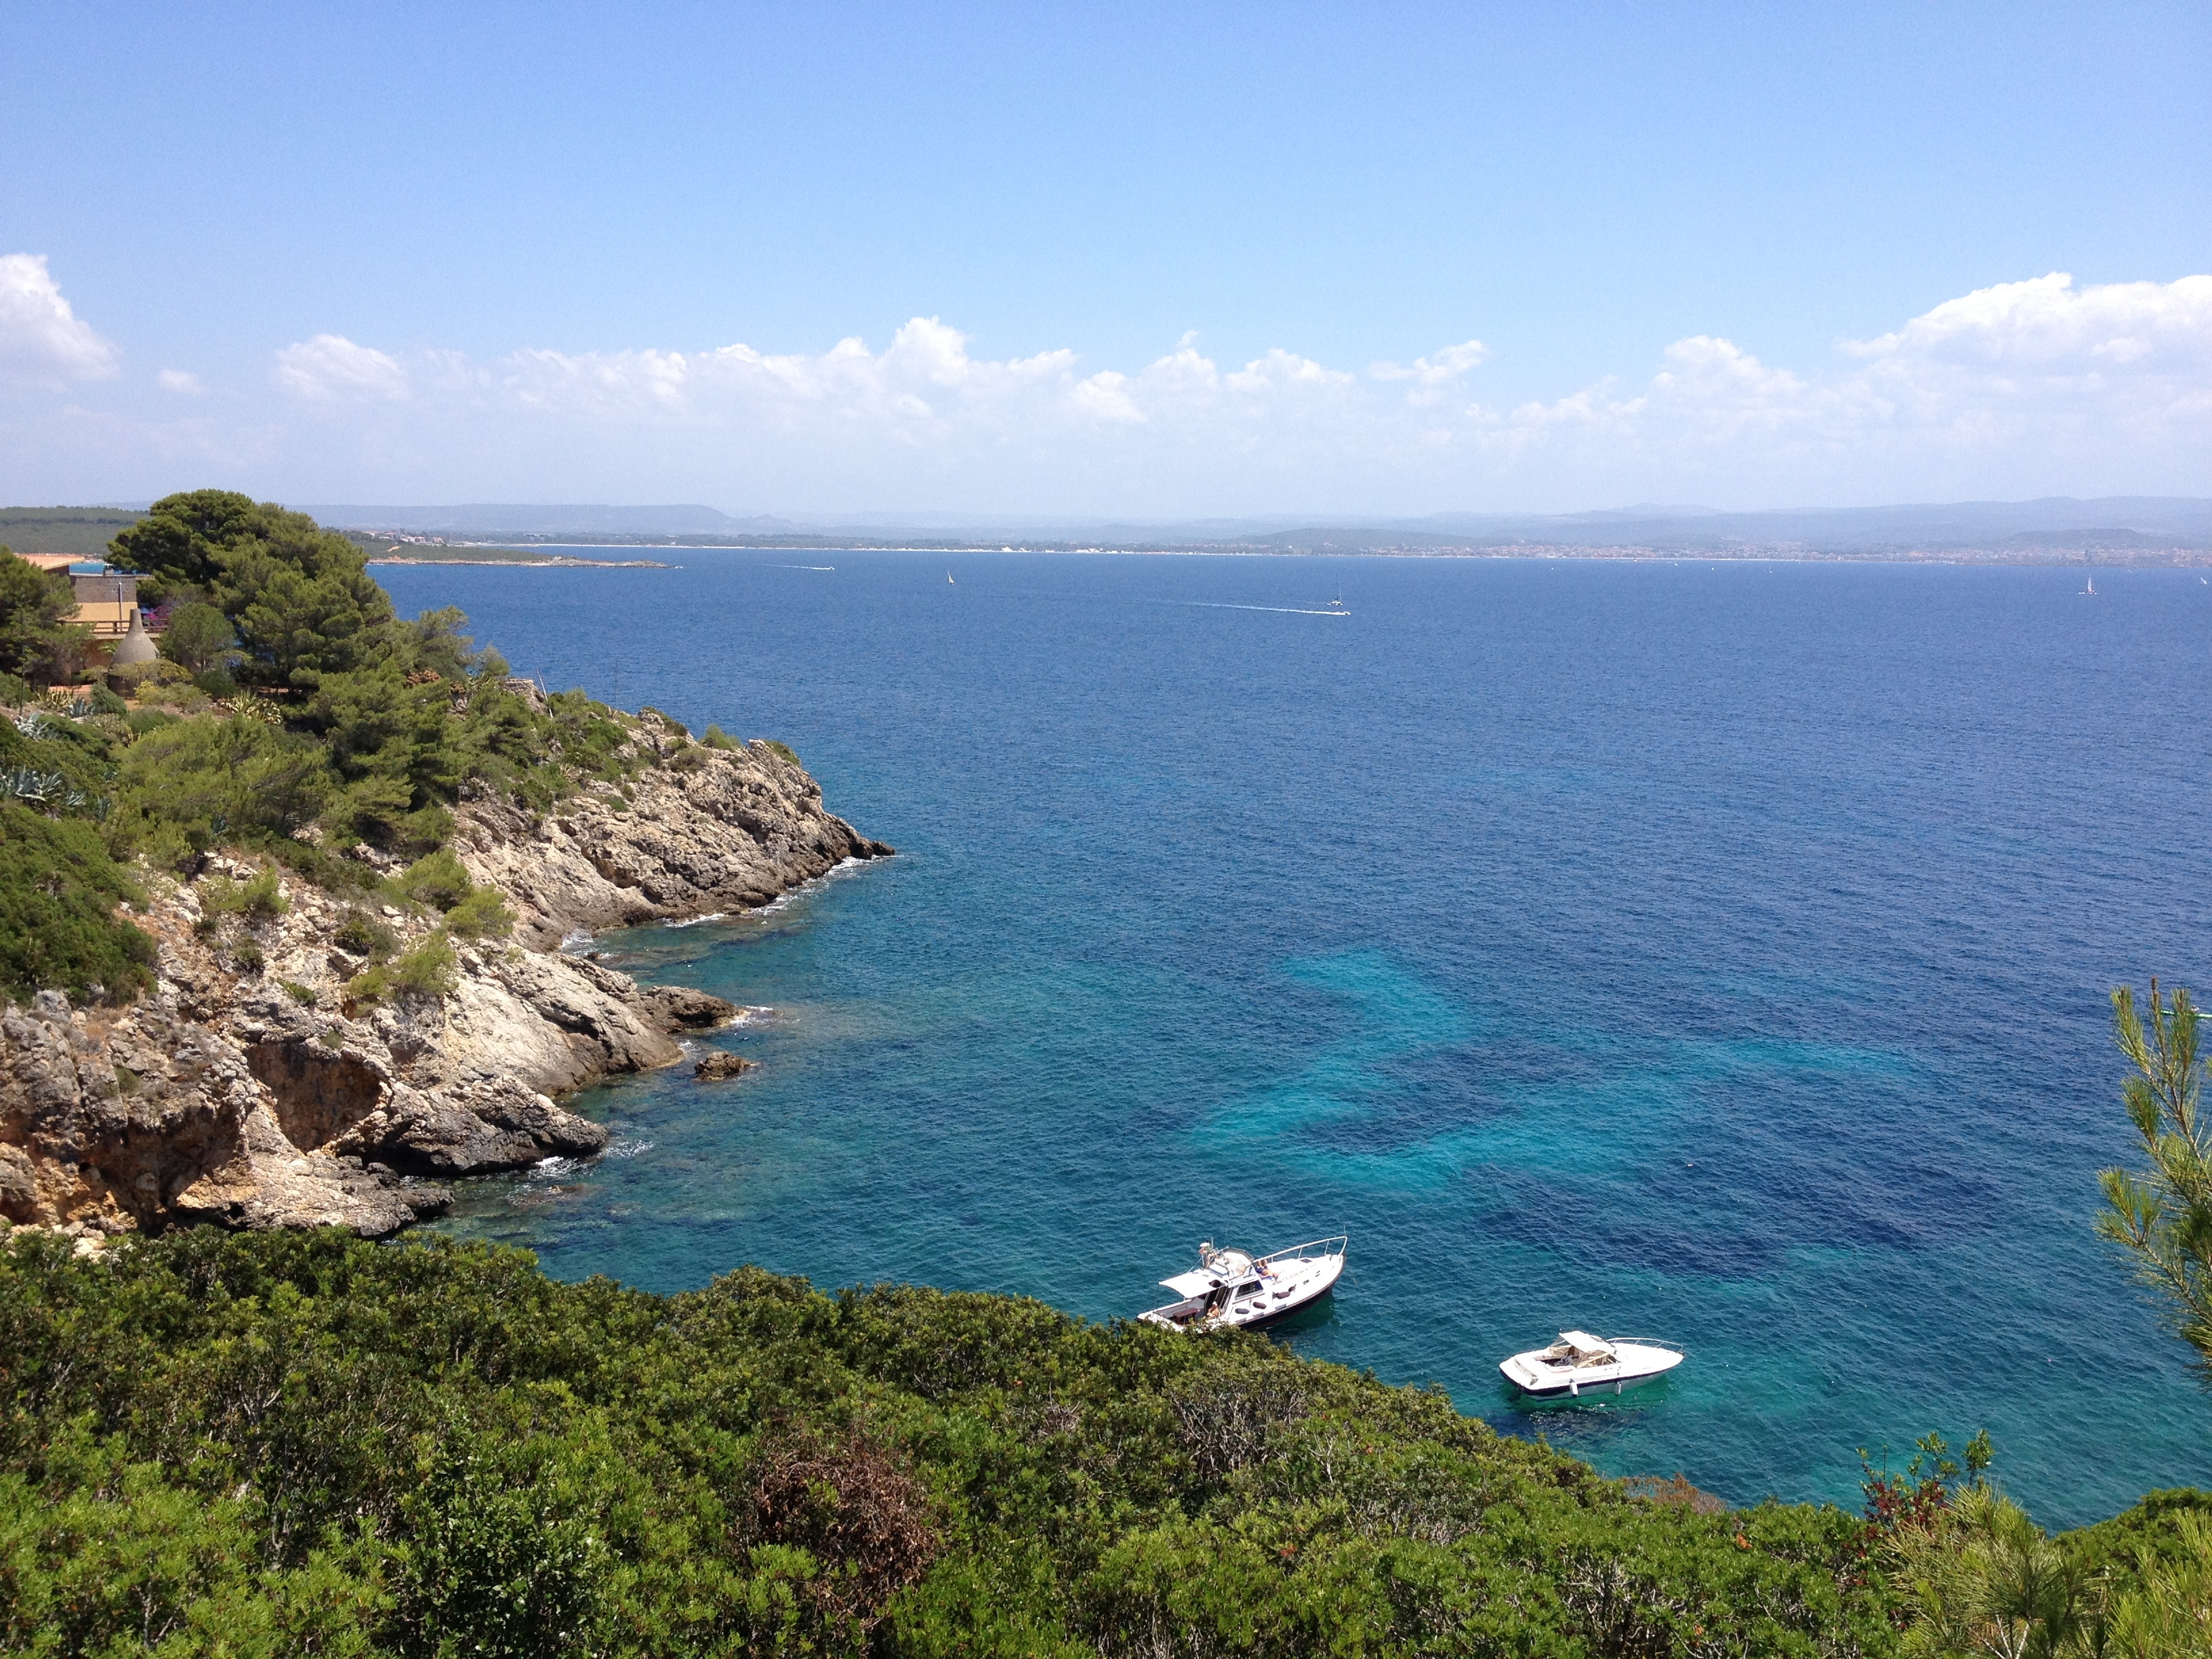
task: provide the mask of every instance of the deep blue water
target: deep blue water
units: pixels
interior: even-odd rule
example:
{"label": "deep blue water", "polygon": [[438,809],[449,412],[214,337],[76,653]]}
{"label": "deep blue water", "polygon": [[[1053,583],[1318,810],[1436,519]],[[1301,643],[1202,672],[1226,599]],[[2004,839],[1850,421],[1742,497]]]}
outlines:
{"label": "deep blue water", "polygon": [[[2106,994],[2130,976],[2212,988],[2205,855],[2212,736],[2212,590],[2194,572],[2102,572],[2095,599],[2065,570],[1804,565],[958,555],[829,554],[681,551],[672,571],[381,568],[404,608],[458,603],[522,672],[796,747],[843,816],[902,850],[751,918],[608,939],[623,964],[775,1010],[722,1037],[763,1063],[738,1085],[699,1085],[683,1067],[586,1095],[617,1140],[596,1165],[473,1187],[452,1229],[529,1244],[553,1273],[678,1289],[748,1261],[831,1285],[889,1279],[1022,1293],[1098,1319],[1141,1310],[1203,1237],[1265,1248],[1348,1230],[1353,1265],[1329,1312],[1285,1340],[1395,1381],[1441,1381],[1463,1408],[1574,1449],[1611,1473],[1681,1473],[1730,1498],[1856,1498],[1859,1446],[1904,1454],[1919,1432],[1991,1431],[2000,1478],[2049,1525],[2096,1519],[2159,1485],[2212,1482],[2212,1407],[2092,1225],[2098,1167],[2129,1157]],[[1523,1415],[1499,1391],[1496,1361],[1569,1325],[1679,1340],[1691,1357],[1676,1377],[1616,1407]],[[1341,592],[1349,618],[1308,614]]]}

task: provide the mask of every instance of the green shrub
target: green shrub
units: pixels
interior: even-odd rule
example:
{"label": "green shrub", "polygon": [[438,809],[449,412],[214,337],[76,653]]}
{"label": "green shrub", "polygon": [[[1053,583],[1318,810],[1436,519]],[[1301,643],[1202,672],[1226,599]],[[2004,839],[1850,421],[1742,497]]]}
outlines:
{"label": "green shrub", "polygon": [[0,672],[0,703],[11,707],[21,707],[32,701],[33,694],[28,683],[15,674],[9,672]]}
{"label": "green shrub", "polygon": [[265,868],[247,880],[240,890],[240,908],[249,918],[258,921],[272,920],[287,913],[289,906],[282,895],[280,879],[275,868]]}
{"label": "green shrub", "polygon": [[156,946],[148,934],[113,915],[118,902],[143,899],[134,881],[112,860],[96,831],[84,822],[47,818],[14,801],[0,801],[0,995],[27,1000],[40,988],[59,988],[80,1003],[90,999],[97,987],[115,1000],[126,1000],[149,987]]}
{"label": "green shrub", "polygon": [[89,630],[70,621],[76,604],[71,581],[66,574],[41,571],[0,545],[0,671],[37,684],[75,678],[91,637]]}
{"label": "green shrub", "polygon": [[459,960],[450,939],[441,928],[427,935],[394,960],[372,967],[356,977],[347,987],[348,1001],[358,1007],[368,1007],[398,996],[445,997],[459,988]]}
{"label": "green shrub", "polygon": [[349,1017],[356,1017],[386,1001],[392,994],[392,978],[388,964],[375,964],[357,975],[343,988],[343,1009]]}
{"label": "green shrub", "polygon": [[472,890],[472,883],[462,864],[450,850],[442,848],[420,859],[399,878],[398,887],[411,899],[448,912],[466,899]]}
{"label": "green shrub", "polygon": [[218,668],[236,644],[234,631],[221,611],[208,603],[193,601],[180,605],[169,614],[164,630],[156,641],[162,657],[195,673]]}
{"label": "green shrub", "polygon": [[319,994],[313,988],[296,981],[286,981],[282,982],[282,988],[295,1002],[310,1008],[317,1006],[319,1003]]}
{"label": "green shrub", "polygon": [[800,767],[801,763],[799,757],[793,750],[781,741],[770,738],[763,740],[766,747],[793,767]]}
{"label": "green shrub", "polygon": [[708,748],[723,750],[734,750],[740,747],[737,741],[730,737],[718,725],[709,724],[700,741]]}
{"label": "green shrub", "polygon": [[130,714],[129,702],[104,684],[94,687],[90,696],[93,714],[125,717]]}
{"label": "green shrub", "polygon": [[321,843],[285,837],[266,842],[266,848],[285,868],[325,891],[338,895],[364,895],[380,890],[382,879],[371,866]]}
{"label": "green shrub", "polygon": [[108,668],[106,678],[111,684],[120,680],[127,696],[143,696],[159,690],[161,687],[189,683],[191,677],[189,671],[166,659],[159,659],[154,661]]}
{"label": "green shrub", "polygon": [[234,700],[240,696],[241,689],[239,683],[230,673],[220,667],[213,667],[201,671],[193,676],[192,684],[210,698],[224,701]]}
{"label": "green shrub", "polygon": [[512,932],[516,918],[495,889],[477,888],[446,914],[446,928],[454,936],[465,939],[504,937]]}
{"label": "green shrub", "polygon": [[242,883],[222,875],[210,876],[198,884],[203,923],[230,915],[241,915],[255,921],[270,921],[286,913],[289,907],[282,895],[280,879],[275,869],[262,869]]}
{"label": "green shrub", "polygon": [[313,821],[331,793],[330,770],[316,743],[240,714],[225,720],[185,719],[155,727],[123,750],[117,766],[118,805],[107,832],[118,852],[140,852],[157,865],[176,866],[220,845],[256,846],[287,836]]}
{"label": "green shrub", "polygon": [[187,683],[150,685],[141,690],[142,697],[156,702],[161,708],[181,715],[200,714],[209,711],[210,699],[197,685]]}
{"label": "green shrub", "polygon": [[392,963],[392,980],[394,989],[405,994],[442,996],[450,994],[458,986],[458,959],[450,939],[441,929],[428,934]]}
{"label": "green shrub", "polygon": [[240,942],[233,954],[234,962],[240,971],[250,975],[258,975],[265,967],[265,957],[259,945],[250,938]]}
{"label": "green shrub", "polygon": [[383,960],[398,948],[398,934],[380,919],[356,907],[348,911],[333,933],[333,941],[342,951],[376,962]]}

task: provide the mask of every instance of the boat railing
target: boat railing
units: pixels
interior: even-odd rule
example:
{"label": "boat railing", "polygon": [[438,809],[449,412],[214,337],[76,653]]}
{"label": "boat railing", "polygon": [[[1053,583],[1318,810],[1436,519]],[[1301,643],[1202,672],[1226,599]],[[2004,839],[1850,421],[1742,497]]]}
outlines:
{"label": "boat railing", "polygon": [[1337,1235],[1283,1249],[1258,1259],[1259,1264],[1273,1264],[1283,1261],[1345,1255],[1349,1235]]}

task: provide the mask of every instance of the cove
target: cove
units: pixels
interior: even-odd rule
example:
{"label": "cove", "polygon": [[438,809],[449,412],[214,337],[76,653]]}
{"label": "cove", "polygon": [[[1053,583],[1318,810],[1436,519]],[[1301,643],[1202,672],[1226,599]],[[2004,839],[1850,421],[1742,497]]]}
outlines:
{"label": "cove", "polygon": [[[2212,1429],[2183,1356],[2091,1231],[2098,1168],[2130,1155],[2104,995],[2126,979],[2212,987],[2205,862],[2212,593],[2184,572],[2101,571],[2095,602],[2066,570],[1895,566],[955,555],[835,554],[684,550],[677,570],[379,568],[404,610],[456,603],[520,672],[796,748],[838,812],[902,854],[836,874],[764,913],[602,939],[614,965],[767,1010],[715,1041],[761,1063],[739,1082],[701,1085],[683,1067],[595,1090],[577,1103],[615,1132],[605,1158],[468,1188],[450,1230],[528,1244],[552,1272],[673,1290],[748,1261],[830,1285],[896,1279],[1036,1296],[1089,1318],[1133,1314],[1206,1237],[1261,1248],[1348,1231],[1352,1266],[1331,1308],[1283,1340],[1397,1382],[1434,1382],[1505,1430],[1543,1433],[1612,1473],[1682,1473],[1732,1500],[1856,1497],[1857,1451],[1989,1427],[2002,1480],[2048,1526],[2097,1519],[2157,1486],[2212,1482]],[[1523,1415],[1500,1392],[1495,1362],[1568,1326],[1678,1340],[1689,1363],[1620,1408]]]}

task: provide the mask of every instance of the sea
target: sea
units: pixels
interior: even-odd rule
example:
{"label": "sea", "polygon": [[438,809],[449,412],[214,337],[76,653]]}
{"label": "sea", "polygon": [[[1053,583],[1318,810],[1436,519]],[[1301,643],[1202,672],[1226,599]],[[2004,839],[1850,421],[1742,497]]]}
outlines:
{"label": "sea", "polygon": [[[2120,984],[2212,987],[2212,585],[2191,569],[2058,569],[1867,563],[647,550],[673,568],[378,567],[404,611],[459,605],[520,674],[794,748],[839,812],[899,856],[845,867],[763,911],[605,934],[592,946],[640,978],[702,986],[748,1012],[703,1042],[758,1061],[738,1082],[699,1084],[688,1066],[608,1083],[577,1103],[613,1132],[605,1156],[467,1184],[444,1231],[528,1247],[551,1273],[675,1291],[749,1262],[831,1287],[892,1281],[1024,1296],[1103,1322],[1170,1299],[1156,1281],[1194,1265],[1201,1240],[1262,1251],[1342,1232],[1350,1265],[1334,1297],[1273,1339],[1398,1384],[1441,1385],[1462,1410],[1623,1474],[1679,1474],[1726,1499],[1859,1502],[1864,1466],[1900,1467],[1921,1435],[1990,1433],[1997,1481],[2053,1528],[2111,1516],[2154,1487],[2212,1483],[2212,1402],[2117,1248],[2095,1237],[2100,1169],[2136,1159],[2108,996]],[[1528,1411],[1504,1389],[1498,1362],[1571,1328],[1674,1343],[1688,1358],[1668,1380],[1603,1403]]]}

